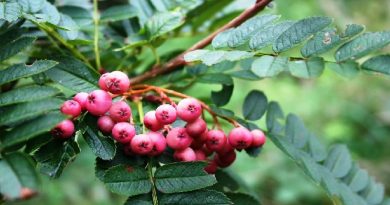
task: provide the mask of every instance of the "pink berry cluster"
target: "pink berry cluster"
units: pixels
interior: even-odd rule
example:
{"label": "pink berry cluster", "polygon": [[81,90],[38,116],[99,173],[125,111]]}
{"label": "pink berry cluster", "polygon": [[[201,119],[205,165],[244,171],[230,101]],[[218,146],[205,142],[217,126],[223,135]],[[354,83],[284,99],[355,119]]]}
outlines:
{"label": "pink berry cluster", "polygon": [[[177,105],[173,102],[169,104],[162,104],[155,109],[146,113],[143,118],[143,124],[149,131],[144,134],[137,133],[133,123],[131,109],[129,105],[123,100],[115,102],[112,101],[112,95],[124,94],[130,88],[130,82],[126,74],[115,70],[114,72],[103,74],[99,80],[99,86],[102,90],[96,90],[88,94],[81,92],[74,96],[73,100],[66,101],[61,107],[61,112],[75,119],[85,110],[91,114],[98,117],[97,124],[102,133],[109,134],[119,143],[123,144],[126,153],[133,155],[151,156],[158,156],[164,153],[168,147],[174,151],[173,158],[177,161],[209,161],[208,166],[204,169],[209,173],[214,173],[219,167],[224,168],[230,166],[236,159],[236,150],[255,148],[263,146],[266,140],[265,134],[260,130],[257,129],[250,131],[244,127],[240,126],[233,128],[227,137],[222,129],[213,129],[209,130],[205,121],[202,117],[203,108],[201,103],[197,100],[189,97],[181,100]],[[74,123],[70,120],[65,120],[57,125],[52,131],[53,136],[63,138],[68,138],[72,136],[74,132]],[[186,123],[184,127],[172,127],[172,124],[179,119]]]}

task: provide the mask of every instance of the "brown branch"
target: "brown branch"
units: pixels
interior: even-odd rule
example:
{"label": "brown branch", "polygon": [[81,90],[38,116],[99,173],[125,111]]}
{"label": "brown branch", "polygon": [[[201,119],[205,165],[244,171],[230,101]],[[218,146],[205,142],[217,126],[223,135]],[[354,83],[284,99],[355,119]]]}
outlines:
{"label": "brown branch", "polygon": [[194,50],[201,49],[205,47],[210,44],[214,37],[218,34],[230,28],[236,27],[240,25],[248,19],[252,17],[265,8],[272,0],[257,0],[255,4],[251,7],[242,12],[241,14],[228,23],[194,45],[179,55],[172,59],[162,66],[157,65],[153,67],[150,71],[146,72],[143,74],[130,79],[133,85],[144,81],[159,75],[170,72],[176,69],[181,66],[183,66],[187,64],[184,59],[184,55],[189,52]]}

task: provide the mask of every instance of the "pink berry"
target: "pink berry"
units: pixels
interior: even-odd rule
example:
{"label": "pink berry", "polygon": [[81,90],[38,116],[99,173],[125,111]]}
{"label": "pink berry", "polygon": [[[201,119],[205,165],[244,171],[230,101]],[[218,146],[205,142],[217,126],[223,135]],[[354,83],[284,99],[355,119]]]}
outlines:
{"label": "pink berry", "polygon": [[162,154],[165,150],[167,145],[166,144],[166,140],[164,136],[161,133],[157,132],[149,132],[147,135],[149,136],[152,142],[153,146],[153,147],[150,153],[149,152],[149,156],[156,156]]}
{"label": "pink berry", "polygon": [[196,99],[192,98],[187,98],[180,101],[177,106],[177,115],[183,120],[187,122],[192,122],[194,121],[200,117],[202,113],[202,107],[200,103]]}
{"label": "pink berry", "polygon": [[236,158],[236,154],[235,151],[233,151],[228,153],[224,155],[221,155],[217,154],[214,156],[214,160],[220,168],[225,168],[229,166],[234,162]]}
{"label": "pink berry", "polygon": [[73,118],[77,118],[81,113],[81,108],[80,104],[76,101],[72,100],[66,100],[62,105],[60,109],[63,114],[72,116]]}
{"label": "pink berry", "polygon": [[109,77],[109,73],[105,73],[101,75],[99,79],[98,84],[100,88],[101,89],[105,91],[108,91],[108,88],[106,84],[107,78]]}
{"label": "pink berry", "polygon": [[228,140],[231,146],[236,149],[245,149],[251,146],[253,139],[251,132],[247,129],[243,127],[236,127],[238,128],[234,128],[229,134],[229,136]]}
{"label": "pink berry", "polygon": [[225,155],[230,152],[234,151],[234,148],[229,144],[231,143],[226,142],[223,148],[217,151],[218,154],[222,156]]}
{"label": "pink berry", "polygon": [[86,108],[92,115],[99,116],[103,115],[110,109],[112,102],[111,96],[106,92],[102,90],[94,90],[96,91],[92,91],[88,96],[88,100],[86,104]]}
{"label": "pink berry", "polygon": [[99,85],[101,89],[108,91],[114,94],[121,94],[125,92],[129,89],[130,85],[130,81],[127,75],[124,73],[120,71],[112,71],[114,72],[104,74],[100,77],[99,81]]}
{"label": "pink berry", "polygon": [[149,136],[145,134],[139,134],[141,135],[136,135],[131,141],[131,150],[136,154],[142,155],[146,155],[150,153],[152,151],[153,147],[153,143]]}
{"label": "pink berry", "polygon": [[251,145],[251,147],[260,147],[264,145],[266,141],[266,137],[263,131],[259,130],[260,129],[256,129],[251,131],[253,139],[253,141]]}
{"label": "pink berry", "polygon": [[156,116],[155,111],[150,111],[146,113],[144,117],[144,124],[149,130],[153,131],[157,131],[163,128],[163,124],[162,124],[157,120]]}
{"label": "pink berry", "polygon": [[121,143],[129,143],[133,138],[136,134],[136,130],[135,130],[134,126],[127,122],[120,122],[116,124],[115,124],[113,128],[112,129],[112,135],[115,140]]}
{"label": "pink berry", "polygon": [[195,137],[194,135],[193,140],[193,141],[191,145],[192,148],[196,149],[200,149],[205,143],[207,139],[207,132],[209,131],[206,131],[201,134]]}
{"label": "pink berry", "polygon": [[174,153],[174,159],[178,161],[195,161],[196,159],[196,155],[194,151],[194,150],[189,147],[185,148],[187,149],[180,150],[176,150]]}
{"label": "pink berry", "polygon": [[167,104],[162,104],[164,105],[160,105],[156,110],[155,114],[156,118],[161,124],[165,125],[173,123],[176,119],[177,117],[177,113],[175,108],[171,105]]}
{"label": "pink berry", "polygon": [[98,118],[97,124],[100,130],[104,133],[111,133],[113,128],[115,124],[113,120],[108,116],[102,116]]}
{"label": "pink berry", "polygon": [[213,151],[209,149],[205,144],[201,149],[202,149],[202,151],[207,155],[205,156],[209,156],[214,153],[213,152]]}
{"label": "pink berry", "polygon": [[130,118],[132,114],[131,111],[131,109],[127,103],[123,101],[119,101],[112,104],[109,110],[109,114],[112,119],[117,122],[124,122],[129,121]]}
{"label": "pink berry", "polygon": [[199,118],[195,120],[195,121],[187,123],[186,128],[187,133],[191,136],[194,137],[201,135],[207,128],[206,122],[201,118]]}
{"label": "pink berry", "polygon": [[187,148],[188,147],[189,147],[193,140],[187,133],[185,129],[186,128],[178,127],[176,128],[174,128],[168,132],[166,139],[168,146],[176,150],[182,150]]}
{"label": "pink berry", "polygon": [[218,166],[214,160],[210,160],[208,164],[204,169],[208,174],[215,174],[218,168]]}
{"label": "pink berry", "polygon": [[74,125],[72,121],[68,119],[66,119],[58,124],[51,130],[51,134],[55,137],[66,139],[71,137],[75,131],[75,129]]}
{"label": "pink berry", "polygon": [[81,93],[77,93],[73,98],[73,100],[78,102],[80,105],[82,110],[86,110],[86,104],[88,100],[88,93],[84,92],[79,92]]}
{"label": "pink berry", "polygon": [[206,145],[209,150],[213,151],[217,151],[223,149],[227,141],[226,137],[223,131],[219,130],[210,130],[209,132],[208,130],[207,136]]}
{"label": "pink berry", "polygon": [[194,150],[196,156],[196,160],[199,161],[203,161],[207,159],[207,157],[205,153],[200,149],[196,150]]}

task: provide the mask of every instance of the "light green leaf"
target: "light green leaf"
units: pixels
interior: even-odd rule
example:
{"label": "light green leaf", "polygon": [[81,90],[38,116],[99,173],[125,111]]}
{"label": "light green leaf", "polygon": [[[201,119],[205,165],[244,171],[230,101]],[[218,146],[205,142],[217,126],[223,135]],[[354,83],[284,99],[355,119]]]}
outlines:
{"label": "light green leaf", "polygon": [[103,12],[102,12],[100,21],[105,22],[111,21],[113,22],[117,21],[124,20],[137,16],[137,11],[133,6],[129,5],[122,5],[118,6],[114,6],[110,7]]}
{"label": "light green leaf", "polygon": [[180,26],[184,23],[184,19],[183,15],[179,12],[166,12],[164,13],[160,13],[156,14],[153,16],[147,21],[145,26],[146,26],[150,39],[153,39],[157,37],[167,33],[175,29]]}
{"label": "light green leaf", "polygon": [[18,3],[14,2],[0,2],[0,19],[3,19],[9,22],[12,22],[17,20],[22,14],[22,8]]}
{"label": "light green leaf", "polygon": [[26,141],[41,134],[49,131],[66,118],[65,116],[59,113],[52,112],[29,121],[20,125],[16,128],[4,133],[0,138],[2,144],[0,144],[0,149],[6,148]]}
{"label": "light green leaf", "polygon": [[228,47],[228,41],[230,37],[230,35],[234,33],[234,28],[231,28],[226,30],[222,32],[221,32],[214,37],[212,41],[212,45],[215,49]]}
{"label": "light green leaf", "polygon": [[45,2],[40,12],[34,15],[38,20],[40,22],[46,22],[50,23],[54,25],[58,25],[59,21],[60,23],[61,18],[60,14],[55,6],[50,3],[46,1]]}
{"label": "light green leaf", "polygon": [[261,30],[251,37],[250,41],[249,42],[249,47],[253,50],[259,50],[274,43],[275,40],[284,32],[296,22],[294,21],[285,21],[278,24],[268,26]]}
{"label": "light green leaf", "polygon": [[58,26],[66,29],[68,30],[59,29],[58,31],[61,36],[68,40],[74,40],[78,37],[79,29],[78,25],[74,22],[72,18],[67,15],[61,14],[61,19],[58,25]]}
{"label": "light green leaf", "polygon": [[15,55],[24,49],[32,44],[36,39],[36,37],[33,37],[23,36],[2,46],[0,46],[0,61],[6,60],[7,59]]}
{"label": "light green leaf", "polygon": [[156,185],[157,189],[161,192],[166,193],[175,193],[191,191],[204,188],[212,185],[217,183],[216,178],[212,175],[207,174],[204,170],[204,168],[207,164],[203,162],[181,162],[179,163],[174,163],[165,165],[157,169],[155,173]]}
{"label": "light green leaf", "polygon": [[18,152],[14,152],[14,153],[2,155],[2,160],[0,160],[0,193],[4,196],[10,199],[14,199],[26,197],[21,193],[28,190],[32,192],[32,193],[37,192],[38,186],[40,182],[39,178],[35,170],[34,164],[28,155]]}
{"label": "light green leaf", "polygon": [[279,36],[276,40],[273,46],[274,51],[279,53],[287,50],[302,42],[312,35],[322,30],[330,24],[332,23],[332,19],[327,17],[312,17],[303,19],[295,23]]}
{"label": "light green leaf", "polygon": [[327,158],[324,163],[325,166],[331,171],[334,176],[334,177],[339,178],[345,177],[350,171],[352,167],[352,162],[351,157],[348,150],[345,145],[334,145],[329,152],[329,154]]}
{"label": "light green leaf", "polygon": [[60,91],[54,87],[44,86],[33,85],[33,86],[24,87],[13,89],[10,91],[3,93],[0,94],[0,106],[3,106],[18,103],[31,101],[43,99],[45,98],[54,96],[60,93]]}
{"label": "light green leaf", "polygon": [[255,59],[250,69],[254,72],[253,73],[260,77],[272,77],[277,75],[288,68],[288,58],[286,57],[278,56],[276,57],[270,56],[264,55],[266,56],[262,56],[259,58]]}
{"label": "light green leaf", "polygon": [[267,25],[280,18],[280,16],[273,15],[269,14],[265,14],[265,15],[256,16],[248,20],[236,28],[229,36],[227,43],[229,47],[236,47],[242,45],[247,42],[249,41],[249,40],[255,32],[258,32]]}
{"label": "light green leaf", "polygon": [[301,54],[305,57],[316,56],[320,54],[324,53],[334,48],[343,42],[342,38],[336,33],[338,31],[334,28],[331,29],[329,28],[316,34],[313,38],[308,41],[301,50]]}
{"label": "light green leaf", "polygon": [[54,140],[41,147],[38,151],[34,153],[34,157],[38,163],[38,167],[42,173],[46,174],[52,178],[59,178],[62,173],[65,167],[75,160],[76,156],[80,153],[80,149],[78,144],[76,141],[70,140],[65,141],[59,140]]}
{"label": "light green leaf", "polygon": [[366,188],[369,184],[370,183],[370,179],[367,171],[362,169],[355,163],[351,171],[348,175],[345,180],[349,185],[350,189],[355,192],[357,192],[361,191]]}
{"label": "light green leaf", "polygon": [[90,11],[86,9],[81,7],[75,6],[65,5],[67,6],[57,7],[61,13],[70,16],[80,27],[92,24],[93,21],[92,16]]}
{"label": "light green leaf", "polygon": [[291,61],[288,63],[288,67],[291,74],[294,76],[307,79],[310,78],[319,77],[322,73],[324,69],[324,62],[323,58],[318,57],[315,57],[305,60]]}
{"label": "light green leaf", "polygon": [[284,114],[280,106],[277,102],[271,101],[268,105],[267,113],[266,118],[266,122],[267,128],[269,133],[276,134],[280,134],[284,128],[282,124],[282,123],[284,120]]}
{"label": "light green leaf", "polygon": [[28,13],[35,13],[42,9],[44,5],[45,1],[46,0],[18,0],[18,3],[22,6],[23,12]]}
{"label": "light green leaf", "polygon": [[327,151],[325,147],[314,134],[310,133],[308,145],[309,153],[311,158],[315,160],[317,162],[321,162],[326,159],[327,155]]}
{"label": "light green leaf", "polygon": [[378,204],[382,202],[384,197],[384,185],[379,183],[377,183],[372,179],[371,178],[371,182],[368,188],[364,193],[365,193],[365,199],[367,200],[368,204]]}
{"label": "light green leaf", "polygon": [[134,196],[151,192],[152,185],[145,169],[140,167],[135,167],[120,165],[111,168],[107,170],[104,176],[104,182],[107,188],[111,191],[115,193],[130,196]]}
{"label": "light green leaf", "polygon": [[0,126],[3,125],[11,125],[18,122],[27,120],[37,116],[42,115],[49,112],[54,110],[58,110],[61,105],[64,102],[61,100],[56,98],[52,98],[50,99],[43,99],[43,100],[27,102],[6,107],[4,112],[0,115]]}
{"label": "light green leaf", "polygon": [[353,61],[345,61],[347,62],[342,62],[338,63],[334,62],[328,62],[326,65],[332,70],[338,74],[344,77],[348,78],[352,78],[356,76],[359,72],[359,65],[357,62]]}
{"label": "light green leaf", "polygon": [[363,32],[365,28],[363,25],[353,24],[349,24],[346,29],[344,33],[344,34],[341,35],[342,38],[351,38]]}
{"label": "light green leaf", "polygon": [[263,92],[256,90],[252,90],[246,97],[242,106],[243,116],[248,120],[254,121],[259,119],[263,116],[267,109],[268,103],[268,102],[267,98]]}
{"label": "light green leaf", "polygon": [[211,73],[202,76],[198,78],[198,82],[202,83],[213,84],[217,84],[232,85],[233,83],[233,82],[232,78],[228,75],[224,74]]}
{"label": "light green leaf", "polygon": [[223,193],[215,191],[209,190],[199,190],[201,191],[196,191],[183,193],[173,194],[165,194],[160,198],[159,203],[161,205],[231,205],[232,203]]}
{"label": "light green leaf", "polygon": [[184,60],[188,62],[200,61],[205,64],[209,66],[225,61],[231,61],[231,62],[240,60],[252,57],[254,53],[243,51],[223,51],[217,50],[219,51],[205,50],[196,50],[185,54],[184,56]]}
{"label": "light green leaf", "polygon": [[336,61],[339,62],[349,60],[355,60],[364,56],[376,50],[380,49],[384,47],[390,43],[390,31],[385,32],[384,30],[384,32],[380,32],[370,33],[372,32],[365,33],[351,41],[343,45],[336,51],[335,56]]}
{"label": "light green leaf", "polygon": [[379,55],[381,56],[376,56],[364,62],[362,66],[361,65],[362,69],[366,70],[380,73],[388,75],[390,75],[390,55]]}
{"label": "light green leaf", "polygon": [[31,65],[20,64],[16,64],[0,71],[0,85],[10,82],[17,79],[31,76],[48,70],[53,67],[57,64],[57,62],[48,60],[39,60],[37,61],[36,61]]}
{"label": "light green leaf", "polygon": [[227,73],[232,77],[248,80],[260,80],[261,78],[256,75],[252,70],[248,70],[244,69],[245,70],[239,70]]}

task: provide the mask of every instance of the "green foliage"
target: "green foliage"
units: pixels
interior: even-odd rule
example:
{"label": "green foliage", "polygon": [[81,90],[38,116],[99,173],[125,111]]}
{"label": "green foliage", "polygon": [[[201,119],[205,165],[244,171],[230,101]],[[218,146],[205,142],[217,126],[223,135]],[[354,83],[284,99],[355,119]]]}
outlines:
{"label": "green foliage", "polygon": [[14,199],[22,197],[24,191],[28,190],[32,192],[32,193],[37,191],[39,182],[39,178],[36,172],[35,173],[34,165],[31,159],[28,155],[18,152],[14,152],[14,153],[3,155],[0,161],[0,170],[2,174],[0,176],[0,184],[2,185],[0,188],[0,193],[4,196],[9,198]]}
{"label": "green foliage", "polygon": [[[279,129],[275,130],[276,126],[283,129],[283,124],[279,122],[281,111],[280,107],[274,103],[270,103],[273,107],[269,107],[267,117],[267,126],[269,130],[269,137],[278,147],[295,161],[313,181],[325,189],[330,197],[339,197],[343,203],[347,205],[366,204],[380,204],[384,198],[383,185],[377,182],[372,178],[368,180],[364,170],[361,169],[353,163],[346,145],[335,145],[327,152],[323,145],[319,143],[317,137],[306,129],[300,119],[294,115],[288,114],[285,128],[286,134],[283,136]],[[362,177],[357,178],[357,175],[362,175]],[[372,195],[366,194],[376,192]]]}
{"label": "green foliage", "polygon": [[226,196],[219,192],[208,190],[196,191],[185,193],[171,194],[167,195],[163,195],[163,196],[160,201],[160,204],[165,205],[227,205],[232,204],[228,198]]}
{"label": "green foliage", "polygon": [[206,165],[206,163],[198,163],[174,163],[163,166],[157,169],[155,174],[156,180],[156,185],[157,189],[163,193],[175,193],[192,191],[210,186],[216,183],[215,177],[206,173],[203,169]]}

